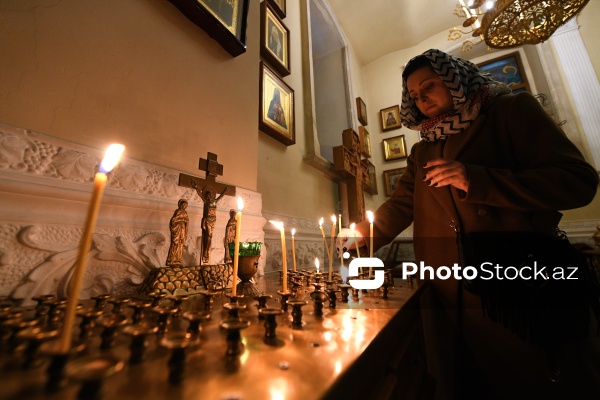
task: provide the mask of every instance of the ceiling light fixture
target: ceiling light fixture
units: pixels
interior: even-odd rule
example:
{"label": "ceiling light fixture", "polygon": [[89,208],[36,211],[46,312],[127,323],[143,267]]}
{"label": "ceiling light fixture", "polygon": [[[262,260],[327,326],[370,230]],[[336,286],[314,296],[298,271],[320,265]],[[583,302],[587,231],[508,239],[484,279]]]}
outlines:
{"label": "ceiling light fixture", "polygon": [[582,10],[589,0],[465,0],[459,0],[453,14],[464,19],[462,27],[453,27],[449,32],[448,40],[458,40],[471,33],[472,38],[465,38],[461,47],[461,52],[466,52],[472,49],[474,45],[485,42],[489,48],[509,48],[529,44],[538,44],[545,41],[560,27]]}

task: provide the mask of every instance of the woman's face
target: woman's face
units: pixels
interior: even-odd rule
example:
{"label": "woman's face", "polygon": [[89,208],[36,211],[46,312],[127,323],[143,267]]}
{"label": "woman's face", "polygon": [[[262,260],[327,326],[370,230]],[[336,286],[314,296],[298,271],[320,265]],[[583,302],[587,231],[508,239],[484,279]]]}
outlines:
{"label": "woman's face", "polygon": [[423,66],[412,73],[407,80],[407,88],[409,93],[409,97],[414,100],[416,105],[421,112],[430,119],[443,113],[451,111],[453,106],[453,99],[450,90],[437,74],[431,66]]}

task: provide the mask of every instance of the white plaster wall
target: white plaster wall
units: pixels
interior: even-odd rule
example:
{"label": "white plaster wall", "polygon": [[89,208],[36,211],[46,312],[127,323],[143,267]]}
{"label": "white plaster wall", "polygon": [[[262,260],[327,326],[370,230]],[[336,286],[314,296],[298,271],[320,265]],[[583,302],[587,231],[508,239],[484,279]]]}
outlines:
{"label": "white plaster wall", "polygon": [[[79,254],[79,244],[93,187],[93,177],[97,166],[104,155],[94,149],[23,129],[0,124],[0,272],[0,295],[8,295],[26,301],[36,295],[50,293],[65,296],[67,283]],[[195,191],[177,186],[178,171],[126,158],[110,173],[101,205],[82,287],[82,298],[108,292],[117,295],[134,295],[152,269],[164,267],[170,242],[169,222],[180,198],[187,199],[190,223],[183,265],[188,266],[199,265],[201,222],[203,205]],[[236,195],[244,200],[241,241],[264,241],[261,194],[238,187]],[[216,224],[211,245],[211,264],[222,262],[224,251],[223,240],[230,209],[238,207],[235,197],[226,196],[218,204]],[[259,262],[259,271],[263,273],[267,255],[265,249]]]}

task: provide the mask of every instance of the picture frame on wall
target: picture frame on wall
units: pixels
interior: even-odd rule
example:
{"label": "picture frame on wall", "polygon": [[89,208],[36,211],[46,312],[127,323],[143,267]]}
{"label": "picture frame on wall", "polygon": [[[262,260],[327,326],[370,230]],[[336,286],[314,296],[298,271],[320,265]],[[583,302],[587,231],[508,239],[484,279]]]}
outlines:
{"label": "picture frame on wall", "polygon": [[290,74],[290,51],[289,53],[290,34],[289,30],[267,1],[262,1],[261,6],[260,53],[264,60],[276,71],[282,76],[286,76]]}
{"label": "picture frame on wall", "polygon": [[356,100],[357,117],[359,122],[363,125],[366,126],[368,125],[367,112],[366,105],[363,100],[359,97],[357,97]]}
{"label": "picture frame on wall", "polygon": [[372,155],[370,135],[367,129],[363,126],[358,126],[360,145],[360,150],[363,157],[370,158]]}
{"label": "picture frame on wall", "polygon": [[273,9],[278,16],[282,19],[285,19],[286,15],[286,0],[266,0]]}
{"label": "picture frame on wall", "polygon": [[378,193],[377,187],[376,168],[371,162],[371,161],[367,159],[360,160],[366,168],[369,176],[369,180],[368,184],[363,181],[363,189],[368,193],[372,195],[377,195]]}
{"label": "picture frame on wall", "polygon": [[244,53],[246,51],[247,39],[246,35],[249,0],[168,0],[173,4],[189,19],[194,23],[203,29],[225,49],[228,53],[234,57]]}
{"label": "picture frame on wall", "polygon": [[387,170],[383,172],[384,186],[384,191],[386,196],[390,197],[396,189],[400,179],[404,173],[407,167],[401,167],[403,168],[398,168]]}
{"label": "picture frame on wall", "polygon": [[400,110],[399,105],[393,105],[395,106],[388,107],[380,110],[381,126],[382,132],[398,129],[402,127],[400,119]]}
{"label": "picture frame on wall", "polygon": [[518,93],[524,91],[531,92],[528,81],[519,52],[517,51],[478,64],[478,67],[483,71],[489,73],[491,78],[496,81],[504,83],[511,89],[512,93]]}
{"label": "picture frame on wall", "polygon": [[407,157],[406,147],[404,135],[401,135],[389,138],[383,140],[384,154],[384,160],[389,161],[402,159]]}
{"label": "picture frame on wall", "polygon": [[288,85],[271,69],[261,60],[260,67],[259,114],[259,129],[287,146],[295,144],[295,124],[294,101],[294,90]]}

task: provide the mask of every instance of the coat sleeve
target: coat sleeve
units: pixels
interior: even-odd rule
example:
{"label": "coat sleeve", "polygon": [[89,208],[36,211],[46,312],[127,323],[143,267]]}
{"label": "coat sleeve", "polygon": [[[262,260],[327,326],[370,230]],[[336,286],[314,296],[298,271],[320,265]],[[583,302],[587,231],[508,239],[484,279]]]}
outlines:
{"label": "coat sleeve", "polygon": [[[400,179],[398,186],[390,198],[380,206],[374,214],[374,251],[394,240],[396,236],[408,227],[413,221],[414,187],[414,159],[411,150],[411,154],[407,159],[407,166],[405,171]],[[369,221],[364,221],[356,225],[356,229],[365,238],[369,238]]]}
{"label": "coat sleeve", "polygon": [[579,151],[550,117],[535,98],[526,92],[511,97],[506,107],[499,115],[501,119],[494,134],[508,135],[513,155],[516,161],[514,168],[506,169],[469,164],[465,165],[470,181],[468,193],[462,196],[461,201],[487,204],[491,206],[509,208],[519,211],[564,210],[585,206],[593,200],[598,186],[598,175],[594,168],[587,163]]}

